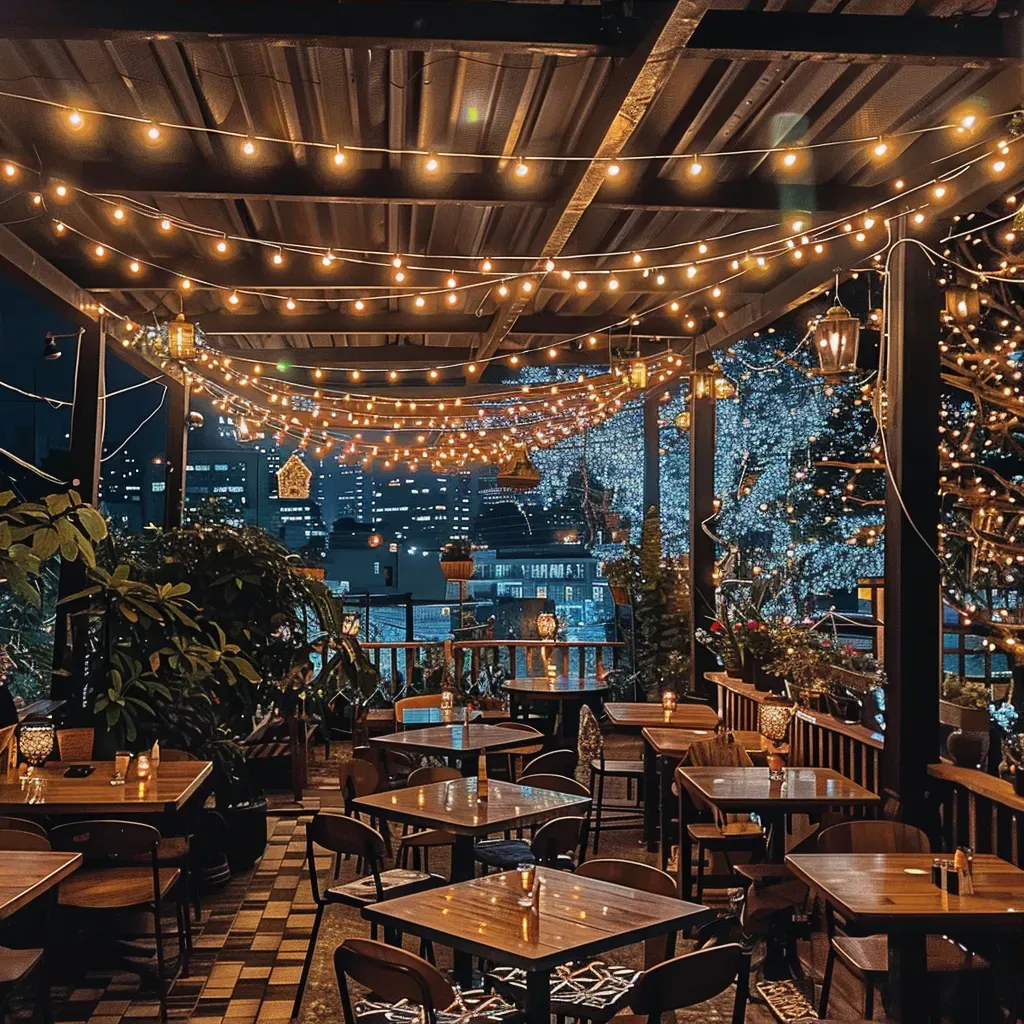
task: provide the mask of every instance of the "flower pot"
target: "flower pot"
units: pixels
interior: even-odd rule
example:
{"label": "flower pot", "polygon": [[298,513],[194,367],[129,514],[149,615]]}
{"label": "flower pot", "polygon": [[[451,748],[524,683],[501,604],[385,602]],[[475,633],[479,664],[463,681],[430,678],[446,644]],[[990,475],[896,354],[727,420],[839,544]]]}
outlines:
{"label": "flower pot", "polygon": [[750,684],[754,684],[755,680],[755,665],[753,656],[744,649],[741,653],[741,678],[743,682]]}
{"label": "flower pot", "polygon": [[949,735],[946,742],[946,749],[949,756],[957,767],[980,769],[987,758],[989,745],[989,732],[967,731],[956,728]]}
{"label": "flower pot", "polygon": [[724,653],[722,659],[726,676],[732,679],[743,679],[742,660],[742,656],[734,652],[732,653]]}
{"label": "flower pot", "polygon": [[246,804],[228,807],[220,811],[224,818],[227,826],[224,848],[232,873],[248,870],[263,854],[267,844],[267,805],[265,799]]}
{"label": "flower pot", "polygon": [[840,696],[829,692],[826,697],[830,713],[837,719],[846,724],[860,724],[861,716],[862,702],[856,698]]}
{"label": "flower pot", "polygon": [[614,604],[621,606],[627,606],[629,603],[627,588],[620,586],[609,584],[609,590],[613,599]]}
{"label": "flower pot", "polygon": [[452,561],[440,561],[440,567],[442,572],[447,580],[461,582],[471,580],[474,570],[474,563],[471,558],[470,560]]}
{"label": "flower pot", "polygon": [[968,707],[944,700],[939,701],[939,720],[941,724],[951,726],[965,732],[988,732],[990,723],[990,716],[987,708]]}
{"label": "flower pot", "polygon": [[783,693],[785,689],[785,681],[781,675],[767,671],[761,662],[755,659],[753,663],[754,687],[759,692]]}

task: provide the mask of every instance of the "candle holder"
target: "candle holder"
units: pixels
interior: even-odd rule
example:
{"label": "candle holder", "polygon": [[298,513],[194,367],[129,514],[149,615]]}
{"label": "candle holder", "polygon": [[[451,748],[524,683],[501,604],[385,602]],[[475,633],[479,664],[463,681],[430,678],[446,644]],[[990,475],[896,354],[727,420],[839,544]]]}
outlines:
{"label": "candle holder", "polygon": [[676,710],[677,704],[677,695],[674,690],[668,689],[662,692],[661,699],[663,710],[670,713]]}
{"label": "candle holder", "polygon": [[790,750],[788,739],[790,724],[796,711],[796,705],[785,698],[777,697],[767,697],[758,707],[758,731],[762,738],[762,745],[768,756],[769,778],[777,781],[785,778],[786,760]]}
{"label": "candle holder", "polygon": [[19,745],[21,756],[30,769],[43,766],[53,751],[55,739],[54,727],[52,721],[23,723],[19,728]]}
{"label": "candle holder", "polygon": [[535,864],[520,864],[515,871],[519,882],[520,894],[517,905],[523,908],[530,908],[534,907],[536,900],[538,885],[537,869]]}
{"label": "candle holder", "polygon": [[150,778],[151,772],[151,763],[149,753],[139,753],[136,758],[136,776],[139,782],[145,782]]}

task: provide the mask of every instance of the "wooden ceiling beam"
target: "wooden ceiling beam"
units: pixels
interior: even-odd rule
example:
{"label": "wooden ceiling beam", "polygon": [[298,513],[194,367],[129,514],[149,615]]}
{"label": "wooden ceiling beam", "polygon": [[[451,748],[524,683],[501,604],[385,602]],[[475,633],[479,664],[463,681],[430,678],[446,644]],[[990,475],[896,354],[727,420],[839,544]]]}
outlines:
{"label": "wooden ceiling beam", "polygon": [[847,14],[715,9],[706,12],[685,46],[688,56],[717,59],[780,61],[789,60],[822,63],[888,63],[976,68],[1020,64],[1024,59],[1024,34],[1019,14],[975,16],[965,14],[953,16]]}
{"label": "wooden ceiling beam", "polygon": [[311,0],[290,4],[269,0],[220,0],[216,3],[171,3],[129,4],[99,0],[7,0],[0,8],[0,38],[205,43],[254,41],[278,47],[304,43],[329,47],[465,51],[477,53],[538,53],[571,56],[623,56],[631,52],[646,31],[648,10],[665,4],[645,2],[634,7],[635,14],[627,15],[621,4],[579,5],[476,2],[442,3],[435,0]]}

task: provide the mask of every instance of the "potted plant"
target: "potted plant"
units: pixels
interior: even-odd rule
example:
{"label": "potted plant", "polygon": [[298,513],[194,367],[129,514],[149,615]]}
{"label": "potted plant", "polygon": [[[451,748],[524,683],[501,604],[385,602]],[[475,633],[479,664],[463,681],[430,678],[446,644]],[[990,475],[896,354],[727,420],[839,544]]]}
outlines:
{"label": "potted plant", "polygon": [[775,655],[766,667],[768,671],[785,678],[787,692],[796,703],[811,710],[821,711],[826,700],[826,687],[823,681],[826,671],[827,659],[821,644],[821,635],[803,625],[794,623],[783,623],[775,631]]}
{"label": "potted plant", "polygon": [[474,564],[472,556],[472,545],[468,539],[453,539],[443,546],[440,556],[440,565],[442,572],[447,580],[452,581],[464,582],[472,578],[474,570]]}
{"label": "potted plant", "polygon": [[945,673],[940,688],[939,718],[941,725],[953,727],[946,741],[946,751],[956,766],[979,768],[986,758],[989,745],[990,713],[990,696],[988,688],[984,683],[964,679],[952,673]]}
{"label": "potted plant", "polygon": [[752,681],[757,691],[764,692],[782,692],[784,685],[782,678],[768,668],[774,659],[775,647],[769,624],[757,619],[748,619],[742,626],[742,630],[739,635],[745,658],[750,658],[752,671]]}
{"label": "potted plant", "polygon": [[694,632],[696,640],[715,654],[722,663],[727,676],[734,679],[742,679],[742,653],[738,645],[734,629],[726,614],[720,619],[716,619],[711,622],[707,630],[698,629]]}

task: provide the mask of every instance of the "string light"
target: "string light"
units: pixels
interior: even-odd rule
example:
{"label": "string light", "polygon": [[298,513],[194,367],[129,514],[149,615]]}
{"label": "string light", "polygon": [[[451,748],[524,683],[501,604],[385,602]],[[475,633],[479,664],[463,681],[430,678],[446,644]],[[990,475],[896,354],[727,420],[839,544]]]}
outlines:
{"label": "string light", "polygon": [[274,251],[274,252],[271,258],[272,263],[276,266],[282,265],[284,261],[283,251],[279,248]]}
{"label": "string light", "polygon": [[873,155],[878,158],[884,157],[888,152],[888,144],[880,138],[876,144],[872,148]]}
{"label": "string light", "polygon": [[247,137],[241,146],[242,152],[245,156],[253,156],[256,151],[255,143],[252,138]]}
{"label": "string light", "polygon": [[335,166],[340,168],[345,164],[345,155],[340,145],[337,145],[332,158]]}
{"label": "string light", "polygon": [[167,218],[162,218],[159,223],[160,229],[165,232],[169,232],[172,228],[172,222]]}
{"label": "string light", "polygon": [[437,173],[440,167],[440,162],[438,156],[434,153],[429,153],[424,164],[424,168],[426,172],[432,174]]}
{"label": "string light", "polygon": [[688,167],[688,172],[691,177],[695,178],[700,177],[703,172],[703,167],[696,155],[695,155]]}
{"label": "string light", "polygon": [[66,198],[68,194],[67,186],[60,182],[55,188],[55,193],[58,198]]}
{"label": "string light", "polygon": [[606,169],[606,172],[609,177],[619,177],[621,170],[619,163],[612,161],[614,162],[609,163]]}
{"label": "string light", "polygon": [[151,142],[156,142],[160,140],[161,136],[161,131],[159,127],[155,122],[151,122],[146,130],[146,137]]}
{"label": "string light", "polygon": [[789,168],[793,168],[797,162],[797,154],[793,151],[787,151],[783,154],[781,162],[784,167]]}
{"label": "string light", "polygon": [[67,122],[71,129],[76,131],[82,128],[85,122],[83,115],[76,109],[72,109],[67,116]]}
{"label": "string light", "polygon": [[131,260],[128,265],[130,272],[134,274],[138,274],[141,269],[140,263],[135,260]]}
{"label": "string light", "polygon": [[520,158],[516,163],[515,168],[515,175],[520,178],[524,178],[529,175],[530,169],[527,163],[524,159]]}

